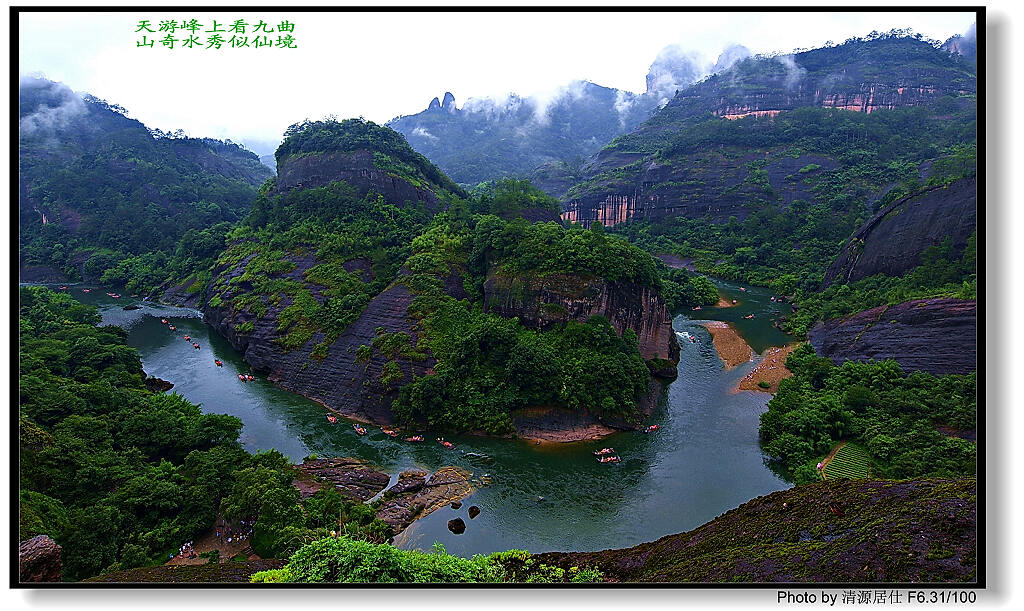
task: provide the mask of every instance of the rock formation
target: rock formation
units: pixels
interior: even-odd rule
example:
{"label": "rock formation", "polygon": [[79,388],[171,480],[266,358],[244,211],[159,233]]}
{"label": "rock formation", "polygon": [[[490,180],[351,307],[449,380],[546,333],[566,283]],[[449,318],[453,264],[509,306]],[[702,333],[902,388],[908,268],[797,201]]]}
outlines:
{"label": "rock formation", "polygon": [[921,256],[925,248],[938,245],[949,238],[955,256],[962,255],[970,236],[977,230],[977,178],[964,178],[945,186],[933,187],[923,192],[896,201],[882,209],[853,234],[825,274],[821,287],[825,288],[836,282],[849,282],[877,274],[900,276],[922,263]]}
{"label": "rock formation", "polygon": [[428,477],[425,471],[408,471],[400,474],[399,482],[383,494],[383,503],[376,516],[393,527],[395,532],[401,532],[417,519],[421,518],[438,509],[454,502],[458,502],[469,496],[475,491],[470,479],[472,474],[459,467],[443,467]]}
{"label": "rock formation", "polygon": [[546,329],[554,324],[570,320],[583,322],[597,315],[606,317],[620,335],[628,328],[637,334],[641,354],[646,359],[661,359],[677,363],[679,358],[679,347],[664,300],[654,289],[627,282],[612,281],[580,275],[553,274],[542,276],[507,276],[491,275],[484,284],[484,310],[508,317],[517,317],[524,326],[536,329]]}
{"label": "rock formation", "polygon": [[953,373],[969,373],[977,370],[977,305],[975,301],[941,298],[910,301],[893,306],[881,306],[840,319],[835,319],[820,323],[809,331],[808,339],[819,355],[831,358],[837,365],[846,360],[860,361],[894,359],[907,371],[919,370],[938,375]]}
{"label": "rock formation", "polygon": [[39,535],[19,544],[19,583],[47,583],[60,582],[62,578],[62,548],[47,535]]}
{"label": "rock formation", "polygon": [[364,502],[372,498],[387,487],[390,478],[388,474],[370,467],[366,461],[353,458],[329,458],[325,459],[307,459],[295,467],[297,471],[308,476],[311,481],[299,482],[298,486],[304,497],[311,495],[326,485],[331,485],[343,496],[351,500]]}

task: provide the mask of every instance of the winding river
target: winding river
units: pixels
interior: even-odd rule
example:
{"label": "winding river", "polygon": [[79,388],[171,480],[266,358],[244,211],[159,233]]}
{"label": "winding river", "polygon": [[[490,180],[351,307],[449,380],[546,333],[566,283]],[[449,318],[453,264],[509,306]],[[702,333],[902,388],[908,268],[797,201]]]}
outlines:
{"label": "winding river", "polygon": [[[429,549],[436,540],[451,553],[467,556],[514,548],[532,551],[588,551],[627,547],[694,528],[756,496],[790,487],[767,467],[757,437],[758,420],[770,397],[767,393],[731,391],[760,358],[728,370],[718,356],[702,320],[731,321],[756,352],[792,341],[769,322],[781,307],[766,290],[717,281],[722,295],[740,302],[731,308],[709,308],[679,316],[672,322],[682,345],[678,379],[666,388],[650,421],[661,427],[654,434],[620,433],[601,441],[561,445],[535,445],[524,441],[455,436],[455,450],[447,450],[435,443],[409,444],[389,438],[375,428],[360,438],[344,420],[331,426],[319,404],[279,389],[258,375],[254,382],[240,382],[235,374],[250,370],[239,355],[193,311],[139,302],[141,310],[122,310],[129,300],[109,298],[101,288],[85,294],[81,286],[71,285],[68,291],[81,301],[99,306],[105,324],[116,324],[129,330],[128,343],[138,350],[147,373],[174,383],[173,389],[208,412],[235,415],[244,423],[240,442],[250,451],[276,448],[298,463],[307,455],[361,457],[393,474],[414,467],[432,471],[444,465],[462,466],[487,483],[457,510],[443,508],[416,522],[394,541],[402,548]],[[591,452],[605,446],[614,447],[623,460],[618,464],[598,464]],[[456,516],[468,523],[464,535],[451,534],[445,524]],[[482,512],[472,521],[466,513],[471,504]],[[186,333],[202,346],[198,351],[182,338]],[[159,320],[166,317],[178,329],[173,332]]]}

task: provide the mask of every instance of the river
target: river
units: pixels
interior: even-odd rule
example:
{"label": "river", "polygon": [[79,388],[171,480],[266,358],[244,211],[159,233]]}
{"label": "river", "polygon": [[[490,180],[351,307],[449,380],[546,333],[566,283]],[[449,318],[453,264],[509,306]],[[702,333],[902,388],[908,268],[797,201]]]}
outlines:
{"label": "river", "polygon": [[[766,466],[756,433],[770,395],[758,392],[730,392],[761,357],[727,371],[701,320],[729,320],[757,352],[793,341],[769,322],[781,307],[767,290],[716,281],[724,297],[740,301],[732,308],[711,307],[677,316],[672,323],[682,346],[677,379],[666,388],[649,423],[659,424],[659,430],[649,435],[635,432],[617,434],[601,441],[559,445],[536,445],[522,441],[464,436],[449,437],[456,447],[449,451],[434,443],[410,444],[389,438],[372,426],[367,436],[360,438],[344,420],[331,426],[319,404],[279,389],[259,375],[254,382],[239,382],[237,373],[250,371],[239,355],[192,310],[142,303],[142,309],[127,311],[121,308],[134,300],[109,298],[101,288],[85,294],[82,286],[70,285],[69,291],[76,299],[99,306],[105,324],[118,324],[129,331],[128,343],[139,351],[146,373],[175,383],[173,390],[211,413],[227,413],[243,420],[241,442],[248,451],[276,448],[298,463],[307,455],[362,457],[394,475],[408,468],[434,469],[455,464],[490,482],[465,501],[460,511],[445,507],[420,520],[395,539],[396,546],[428,550],[436,540],[451,553],[467,556],[509,549],[544,551],[589,551],[626,547],[692,529],[754,497],[790,487]],[[598,464],[591,452],[605,446],[614,447],[623,461],[618,464]],[[465,533],[455,536],[445,525],[456,516],[468,523]],[[475,504],[482,512],[474,519],[468,519],[467,508]],[[202,346],[198,351],[182,338],[186,333]],[[176,332],[159,322],[167,317]]]}

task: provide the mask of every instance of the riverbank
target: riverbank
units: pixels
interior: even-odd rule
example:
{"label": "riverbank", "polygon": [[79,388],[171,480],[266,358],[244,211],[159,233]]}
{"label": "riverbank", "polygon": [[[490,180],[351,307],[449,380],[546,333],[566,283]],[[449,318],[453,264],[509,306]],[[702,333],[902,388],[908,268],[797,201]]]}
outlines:
{"label": "riverbank", "polygon": [[731,324],[719,321],[709,321],[701,323],[712,335],[714,347],[728,369],[749,361],[753,356],[754,352]]}
{"label": "riverbank", "polygon": [[567,443],[598,440],[620,431],[602,423],[593,421],[581,413],[556,408],[535,407],[519,410],[512,416],[517,438],[537,443]]}
{"label": "riverbank", "polygon": [[[735,391],[761,391],[773,394],[777,392],[781,380],[792,376],[792,372],[787,369],[785,365],[787,358],[799,344],[795,343],[782,347],[769,348],[766,352],[762,361],[750,372],[741,379]],[[761,381],[769,383],[767,387],[759,385]]]}

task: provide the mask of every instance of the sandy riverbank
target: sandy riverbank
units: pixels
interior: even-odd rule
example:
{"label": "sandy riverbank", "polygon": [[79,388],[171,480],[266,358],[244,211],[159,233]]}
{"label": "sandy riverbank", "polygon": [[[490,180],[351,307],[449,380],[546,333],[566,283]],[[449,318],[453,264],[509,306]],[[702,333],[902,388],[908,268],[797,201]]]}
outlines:
{"label": "sandy riverbank", "polygon": [[710,321],[701,324],[709,330],[712,336],[714,346],[727,367],[731,368],[751,360],[753,353],[752,349],[732,326],[724,322],[718,321]]}
{"label": "sandy riverbank", "polygon": [[[791,344],[787,346],[769,348],[765,354],[763,359],[753,370],[743,377],[736,389],[738,391],[760,391],[772,393],[777,393],[780,380],[793,376],[785,366],[786,359],[798,344]],[[763,388],[757,384],[763,380],[769,384],[769,388]]]}
{"label": "sandy riverbank", "polygon": [[715,306],[717,307],[723,308],[728,307],[732,307],[737,304],[735,304],[721,296],[719,296],[719,299]]}

